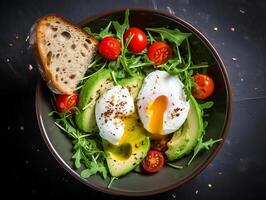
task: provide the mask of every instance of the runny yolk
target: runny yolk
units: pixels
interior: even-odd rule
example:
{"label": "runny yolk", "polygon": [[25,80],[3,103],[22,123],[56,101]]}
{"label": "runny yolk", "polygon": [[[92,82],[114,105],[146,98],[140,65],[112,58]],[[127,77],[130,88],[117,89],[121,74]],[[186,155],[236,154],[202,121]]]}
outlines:
{"label": "runny yolk", "polygon": [[162,134],[163,132],[163,124],[164,112],[166,111],[168,104],[168,99],[166,96],[162,95],[158,97],[154,100],[155,101],[149,103],[147,110],[147,114],[149,117],[148,131],[153,134]]}

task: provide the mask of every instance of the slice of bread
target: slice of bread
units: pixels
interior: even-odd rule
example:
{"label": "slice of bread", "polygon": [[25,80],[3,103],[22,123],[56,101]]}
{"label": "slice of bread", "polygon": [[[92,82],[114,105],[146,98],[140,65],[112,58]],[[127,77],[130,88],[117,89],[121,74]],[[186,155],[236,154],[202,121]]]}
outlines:
{"label": "slice of bread", "polygon": [[33,48],[39,59],[40,65],[40,70],[43,77],[47,82],[47,84],[53,92],[61,94],[70,94],[74,92],[82,77],[84,77],[90,63],[92,62],[97,50],[98,41],[83,31],[82,29],[59,16],[53,15],[48,15],[38,20],[32,34],[34,38]]}

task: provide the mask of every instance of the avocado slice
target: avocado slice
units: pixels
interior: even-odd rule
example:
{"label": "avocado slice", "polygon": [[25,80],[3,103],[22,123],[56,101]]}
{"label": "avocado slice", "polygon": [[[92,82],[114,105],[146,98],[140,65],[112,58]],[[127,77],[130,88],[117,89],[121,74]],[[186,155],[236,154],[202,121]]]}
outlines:
{"label": "avocado slice", "polygon": [[[120,140],[120,144],[116,145],[112,145],[107,141],[103,139],[103,147],[106,154],[106,158],[109,171],[112,176],[117,177],[124,175],[134,169],[146,156],[150,148],[150,140],[146,133],[147,133],[138,119],[137,113],[131,116],[130,127],[127,127],[127,129],[131,129],[131,132],[125,133]],[[127,87],[130,93],[133,97],[136,102],[137,96],[142,84],[144,77],[142,76],[135,76],[128,79],[124,79],[118,82],[122,86]]]}
{"label": "avocado slice", "polygon": [[113,87],[113,83],[111,75],[111,70],[107,69],[102,69],[90,77],[86,82],[82,88],[79,97],[78,107],[80,111],[81,112],[76,115],[76,123],[78,127],[82,130],[86,132],[88,132],[96,127],[95,110],[96,101],[99,97],[101,95],[107,90]]}
{"label": "avocado slice", "polygon": [[115,177],[118,177],[126,174],[135,168],[146,156],[150,148],[150,140],[148,136],[144,134],[145,130],[140,124],[136,126],[135,125],[135,129],[134,134],[130,134],[127,138],[127,142],[124,143],[119,145],[113,145],[105,140],[103,140],[103,146],[106,156],[107,163],[110,174]]}
{"label": "avocado slice", "polygon": [[172,139],[168,142],[167,147],[168,145],[168,149],[165,153],[169,161],[171,161],[179,158],[190,153],[197,143],[198,138],[200,137],[203,131],[203,122],[201,114],[201,111],[196,101],[193,96],[190,96],[190,109],[186,120],[184,124],[181,129],[177,130],[173,135]]}
{"label": "avocado slice", "polygon": [[144,76],[142,75],[138,75],[127,79],[123,79],[120,81],[119,82],[120,85],[126,87],[129,91],[129,92],[134,99],[135,101],[136,99],[143,82],[144,78]]}

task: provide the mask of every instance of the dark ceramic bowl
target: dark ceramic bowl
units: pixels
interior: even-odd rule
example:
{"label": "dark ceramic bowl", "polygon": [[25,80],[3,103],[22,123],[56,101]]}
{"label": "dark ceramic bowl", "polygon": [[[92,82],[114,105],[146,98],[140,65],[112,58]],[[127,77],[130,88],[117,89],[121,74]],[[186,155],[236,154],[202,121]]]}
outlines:
{"label": "dark ceramic bowl", "polygon": [[[222,146],[225,139],[230,120],[231,110],[231,94],[230,85],[225,67],[217,52],[204,35],[197,30],[191,25],[179,18],[159,11],[143,9],[130,9],[130,25],[142,28],[149,27],[164,27],[168,26],[172,28],[178,28],[184,31],[194,33],[190,38],[194,59],[198,59],[205,60],[213,66],[208,68],[208,73],[214,79],[216,88],[211,100],[215,102],[214,106],[210,112],[209,125],[207,129],[205,139],[211,137],[215,139],[223,137],[223,141],[216,145],[208,151],[203,152],[197,156],[190,166],[186,165],[191,155],[178,160],[175,164],[181,165],[185,166],[183,169],[179,170],[166,166],[162,170],[155,174],[151,175],[143,175],[132,172],[125,176],[120,178],[112,184],[111,190],[106,188],[110,179],[103,180],[100,176],[96,175],[90,178],[84,179],[79,176],[79,171],[74,170],[71,158],[72,154],[72,145],[69,139],[55,126],[53,118],[47,115],[52,110],[51,101],[51,93],[43,81],[40,81],[36,90],[36,110],[39,126],[43,137],[49,149],[59,163],[72,175],[81,182],[94,189],[111,194],[131,196],[140,196],[156,194],[173,189],[181,185],[190,180],[202,171],[212,160]],[[106,26],[110,20],[117,20],[122,22],[124,17],[124,10],[116,10],[118,11],[106,12],[84,20],[79,24],[82,26],[89,26],[93,31],[97,31],[101,28]]]}

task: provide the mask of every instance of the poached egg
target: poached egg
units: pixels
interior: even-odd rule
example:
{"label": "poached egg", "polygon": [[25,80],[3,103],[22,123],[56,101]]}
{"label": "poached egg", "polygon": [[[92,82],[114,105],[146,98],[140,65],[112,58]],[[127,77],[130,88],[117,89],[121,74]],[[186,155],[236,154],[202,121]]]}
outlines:
{"label": "poached egg", "polygon": [[134,112],[134,99],[130,94],[127,88],[118,85],[112,88],[107,91],[97,100],[95,110],[96,123],[99,128],[100,132],[100,136],[105,139],[112,144],[117,145],[123,143],[122,138],[124,134],[129,132],[128,127],[133,125],[134,121],[130,117]]}
{"label": "poached egg", "polygon": [[190,106],[188,101],[186,101],[186,96],[183,89],[183,85],[179,78],[172,76],[166,72],[157,70],[152,72],[145,78],[141,89],[138,95],[137,103],[139,116],[144,127],[147,131],[156,136],[161,135],[166,135],[172,133],[180,128],[185,121],[187,117]]}

